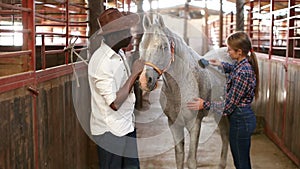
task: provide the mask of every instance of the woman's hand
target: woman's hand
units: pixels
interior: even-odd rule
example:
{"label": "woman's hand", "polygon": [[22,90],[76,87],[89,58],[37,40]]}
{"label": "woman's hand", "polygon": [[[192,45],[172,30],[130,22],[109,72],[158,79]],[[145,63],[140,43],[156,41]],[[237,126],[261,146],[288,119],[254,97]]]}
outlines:
{"label": "woman's hand", "polygon": [[187,108],[191,110],[201,110],[205,107],[203,106],[204,104],[204,100],[201,98],[194,98],[193,101],[187,103]]}
{"label": "woman's hand", "polygon": [[222,66],[221,62],[217,59],[210,59],[209,62],[211,65],[218,66]]}

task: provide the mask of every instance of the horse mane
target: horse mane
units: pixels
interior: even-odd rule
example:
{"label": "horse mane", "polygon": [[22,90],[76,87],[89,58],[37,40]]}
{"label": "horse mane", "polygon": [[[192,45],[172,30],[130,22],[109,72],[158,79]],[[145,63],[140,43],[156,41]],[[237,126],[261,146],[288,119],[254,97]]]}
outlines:
{"label": "horse mane", "polygon": [[185,42],[183,38],[181,37],[176,33],[167,27],[164,27],[164,30],[163,30],[167,37],[168,37],[169,41],[174,41],[175,47],[175,60],[177,59],[181,59],[182,61],[186,61],[189,66],[195,69],[202,69],[198,64],[198,60],[203,56],[201,56]]}

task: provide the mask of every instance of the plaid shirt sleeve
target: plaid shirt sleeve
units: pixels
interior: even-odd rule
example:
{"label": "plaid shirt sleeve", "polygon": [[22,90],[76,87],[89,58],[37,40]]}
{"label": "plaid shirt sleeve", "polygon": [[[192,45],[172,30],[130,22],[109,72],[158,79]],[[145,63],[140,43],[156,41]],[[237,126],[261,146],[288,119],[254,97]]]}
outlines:
{"label": "plaid shirt sleeve", "polygon": [[204,101],[203,106],[205,110],[209,110],[210,109],[210,105],[211,105],[210,101]]}
{"label": "plaid shirt sleeve", "polygon": [[222,65],[225,73],[229,73],[233,70],[234,66],[235,65],[229,64],[231,63],[221,62]]}
{"label": "plaid shirt sleeve", "polygon": [[231,80],[232,85],[231,83],[229,90],[227,92],[226,97],[226,101],[224,111],[224,115],[230,115],[234,110],[239,103],[241,99],[245,94],[245,90],[246,92],[249,85],[248,84],[248,78],[246,74],[242,72],[239,72],[231,78],[234,78],[232,79]]}

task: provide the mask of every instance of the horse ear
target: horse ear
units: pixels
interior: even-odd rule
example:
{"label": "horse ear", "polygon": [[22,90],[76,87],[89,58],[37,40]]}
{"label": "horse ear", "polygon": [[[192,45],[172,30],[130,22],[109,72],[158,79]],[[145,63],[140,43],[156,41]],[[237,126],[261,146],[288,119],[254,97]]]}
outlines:
{"label": "horse ear", "polygon": [[149,16],[145,15],[144,14],[143,21],[143,26],[145,30],[150,27],[151,23]]}
{"label": "horse ear", "polygon": [[161,28],[164,28],[165,26],[162,16],[163,15],[157,15],[157,19],[156,17],[157,21],[156,19],[157,24],[159,24]]}

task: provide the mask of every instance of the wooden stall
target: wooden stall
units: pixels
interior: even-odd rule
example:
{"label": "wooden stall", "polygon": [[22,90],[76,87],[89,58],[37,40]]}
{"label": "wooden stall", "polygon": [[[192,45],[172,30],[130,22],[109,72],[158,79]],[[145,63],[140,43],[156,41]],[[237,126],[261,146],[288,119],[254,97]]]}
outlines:
{"label": "wooden stall", "polygon": [[[15,169],[28,168],[72,168],[76,169],[89,168],[96,168],[97,164],[96,151],[94,143],[89,139],[87,135],[82,129],[81,125],[78,120],[73,106],[72,93],[72,84],[73,78],[71,65],[64,67],[38,72],[34,74],[25,76],[17,76],[5,79],[5,84],[15,86],[0,94],[0,106],[1,110],[0,117],[1,125],[0,130],[2,135],[0,139],[0,168],[6,169],[7,168]],[[1,84],[4,84],[4,80],[0,79]],[[1,85],[1,91],[5,87]],[[19,80],[16,83],[16,77]],[[6,82],[11,81],[11,83]]]}
{"label": "wooden stall", "polygon": [[[89,168],[97,168],[98,162],[95,145],[84,131],[77,118],[72,99],[73,65],[80,64],[85,65],[81,62],[71,63],[69,50],[64,50],[72,41],[69,40],[75,36],[79,38],[74,47],[79,51],[86,51],[83,47],[86,43],[88,37],[86,31],[88,26],[87,15],[87,5],[84,1],[78,0],[57,1],[53,0],[44,1],[22,0],[17,1],[13,0],[5,0],[0,2],[0,101],[0,119],[1,123],[0,128],[1,135],[0,142],[0,168],[6,169],[39,168],[72,168],[76,169]],[[87,81],[86,76],[79,76],[79,79]]]}

